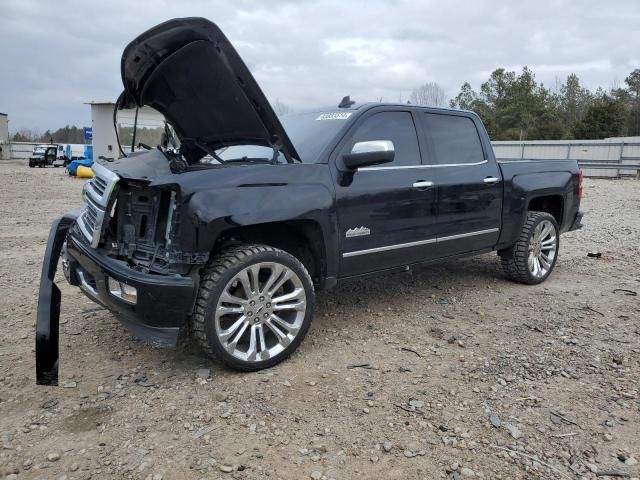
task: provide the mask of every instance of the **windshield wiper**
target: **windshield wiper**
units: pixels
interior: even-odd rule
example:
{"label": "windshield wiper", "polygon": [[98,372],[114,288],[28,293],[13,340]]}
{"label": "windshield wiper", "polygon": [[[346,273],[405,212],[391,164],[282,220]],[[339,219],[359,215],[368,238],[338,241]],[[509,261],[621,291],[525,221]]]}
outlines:
{"label": "windshield wiper", "polygon": [[[188,141],[209,155],[222,164],[226,162],[225,161],[217,155],[214,149],[212,149],[206,145],[191,139],[188,140]],[[184,139],[182,143],[186,143]]]}
{"label": "windshield wiper", "polygon": [[262,157],[249,157],[246,156],[242,157],[227,159],[223,161],[224,163],[243,162],[257,162],[272,163],[272,160],[268,158]]}

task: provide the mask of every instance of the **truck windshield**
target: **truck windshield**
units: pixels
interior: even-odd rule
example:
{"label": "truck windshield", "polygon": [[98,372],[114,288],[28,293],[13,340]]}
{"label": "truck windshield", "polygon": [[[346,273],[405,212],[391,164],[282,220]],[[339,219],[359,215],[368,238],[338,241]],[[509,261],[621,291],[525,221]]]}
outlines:
{"label": "truck windshield", "polygon": [[[213,152],[204,156],[199,163],[208,164],[249,163],[261,162],[262,163],[272,163],[274,152],[272,148],[259,145],[245,144],[247,145],[234,145],[217,149]],[[278,152],[277,163],[287,163],[286,159],[283,154]]]}
{"label": "truck windshield", "polygon": [[36,147],[33,152],[36,155],[42,155],[45,153],[46,149],[45,147]]}
{"label": "truck windshield", "polygon": [[[350,117],[352,112],[319,112],[315,111],[288,115],[281,117],[281,121],[287,134],[291,140],[303,163],[315,163],[324,148],[346,124],[346,120]],[[273,163],[273,151],[270,147],[248,144],[223,147],[211,152],[202,158],[199,163],[203,164],[252,163],[258,162],[267,163]],[[287,163],[285,156],[280,152],[275,163]]]}
{"label": "truck windshield", "polygon": [[347,123],[347,119],[351,116],[352,112],[347,111],[321,112],[315,111],[285,115],[280,119],[288,136],[289,136],[303,163],[313,163],[317,161],[319,156],[322,151],[332,139]]}

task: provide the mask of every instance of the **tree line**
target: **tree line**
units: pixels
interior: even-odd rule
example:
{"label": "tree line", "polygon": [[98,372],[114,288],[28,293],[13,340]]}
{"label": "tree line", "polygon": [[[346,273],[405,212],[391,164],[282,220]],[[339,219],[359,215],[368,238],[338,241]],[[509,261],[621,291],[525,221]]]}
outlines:
{"label": "tree line", "polygon": [[43,133],[38,131],[25,128],[19,130],[10,137],[10,141],[17,142],[59,143],[85,144],[83,128],[79,127],[67,125],[54,131],[48,129]]}
{"label": "tree line", "polygon": [[[493,71],[477,93],[467,81],[462,86],[459,93],[449,101],[449,107],[474,111],[481,117],[491,138],[495,140],[548,140],[571,139],[598,139],[621,136],[640,136],[640,69],[636,69],[625,78],[623,86],[617,86],[606,91],[600,87],[594,92],[584,87],[576,74],[570,74],[564,82],[558,80],[554,89],[550,89],[535,80],[534,72],[525,66],[520,74],[500,68]],[[443,88],[432,81],[412,91],[409,103],[433,106],[445,106],[446,102]]]}

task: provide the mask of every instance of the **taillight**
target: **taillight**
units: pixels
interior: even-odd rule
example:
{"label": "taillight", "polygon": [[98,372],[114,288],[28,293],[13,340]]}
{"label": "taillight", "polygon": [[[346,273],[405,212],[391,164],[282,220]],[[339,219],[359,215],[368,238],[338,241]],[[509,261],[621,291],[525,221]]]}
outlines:
{"label": "taillight", "polygon": [[583,197],[583,172],[580,168],[578,175],[578,197],[581,198]]}

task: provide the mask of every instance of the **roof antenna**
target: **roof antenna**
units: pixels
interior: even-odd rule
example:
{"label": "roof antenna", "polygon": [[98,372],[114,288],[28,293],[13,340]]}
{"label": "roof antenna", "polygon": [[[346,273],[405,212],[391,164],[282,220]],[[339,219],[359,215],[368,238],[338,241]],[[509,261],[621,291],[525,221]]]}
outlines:
{"label": "roof antenna", "polygon": [[357,102],[351,100],[349,95],[342,98],[342,99],[338,106],[338,108],[349,108]]}

